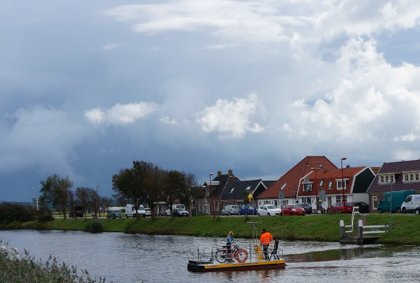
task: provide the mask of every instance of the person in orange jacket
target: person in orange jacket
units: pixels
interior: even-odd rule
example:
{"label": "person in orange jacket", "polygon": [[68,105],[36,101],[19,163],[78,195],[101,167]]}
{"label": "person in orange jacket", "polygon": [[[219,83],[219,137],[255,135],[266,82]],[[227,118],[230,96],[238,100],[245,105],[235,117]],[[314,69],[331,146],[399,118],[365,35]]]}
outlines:
{"label": "person in orange jacket", "polygon": [[260,237],[260,242],[263,248],[264,259],[268,260],[269,258],[268,253],[268,249],[269,245],[273,238],[271,234],[267,231],[265,230],[267,229],[262,229],[262,233]]}

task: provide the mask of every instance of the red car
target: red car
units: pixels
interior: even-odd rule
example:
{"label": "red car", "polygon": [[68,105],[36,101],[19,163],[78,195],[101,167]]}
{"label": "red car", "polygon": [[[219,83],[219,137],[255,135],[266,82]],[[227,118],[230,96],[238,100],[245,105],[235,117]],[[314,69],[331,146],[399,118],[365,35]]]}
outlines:
{"label": "red car", "polygon": [[291,205],[286,205],[282,207],[282,215],[297,215],[304,216],[305,214],[305,209],[300,206],[296,204],[289,204]]}
{"label": "red car", "polygon": [[343,206],[343,203],[337,203],[333,205],[327,209],[327,213],[332,213],[330,214],[339,213],[352,213],[353,207],[353,203],[348,203],[346,202]]}

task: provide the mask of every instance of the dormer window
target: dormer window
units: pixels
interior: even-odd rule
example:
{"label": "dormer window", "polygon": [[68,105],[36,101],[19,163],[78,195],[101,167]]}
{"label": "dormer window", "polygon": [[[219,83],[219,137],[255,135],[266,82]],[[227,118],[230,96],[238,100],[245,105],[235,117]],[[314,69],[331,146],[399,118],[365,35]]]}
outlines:
{"label": "dormer window", "polygon": [[308,192],[312,190],[312,183],[308,177],[305,177],[303,180],[303,191],[304,191]]}
{"label": "dormer window", "polygon": [[348,179],[342,179],[344,180],[338,179],[336,181],[337,190],[343,190],[343,186],[345,191],[347,188]]}
{"label": "dormer window", "polygon": [[403,183],[411,183],[420,182],[420,172],[404,172],[403,177]]}
{"label": "dormer window", "polygon": [[332,190],[333,182],[331,179],[328,183],[328,190]]}
{"label": "dormer window", "polygon": [[379,184],[390,184],[395,183],[395,179],[394,174],[380,174],[379,177]]}

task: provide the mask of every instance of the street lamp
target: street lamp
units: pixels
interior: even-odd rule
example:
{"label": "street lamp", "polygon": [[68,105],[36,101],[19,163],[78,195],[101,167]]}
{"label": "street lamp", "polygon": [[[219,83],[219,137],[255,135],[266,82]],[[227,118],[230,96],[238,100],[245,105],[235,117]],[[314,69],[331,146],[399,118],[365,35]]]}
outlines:
{"label": "street lamp", "polygon": [[208,187],[212,185],[211,183],[212,181],[212,176],[215,174],[213,173],[209,173],[209,182],[208,186],[206,187],[205,198],[204,200],[205,204],[205,213],[208,214],[207,196],[208,192],[207,188]]}
{"label": "street lamp", "polygon": [[96,211],[95,215],[97,219],[98,218],[100,217],[99,210],[99,190],[100,186],[98,184],[96,187]]}
{"label": "street lamp", "polygon": [[345,187],[344,185],[343,168],[343,161],[347,159],[346,157],[342,157],[341,160],[341,180],[342,192],[342,196],[343,210],[344,210],[345,202],[344,195],[345,197],[344,193],[344,189]]}
{"label": "street lamp", "polygon": [[318,214],[319,207],[319,203],[318,190],[316,186],[317,184],[317,168],[312,168],[310,169],[314,171],[314,182],[313,191],[315,192],[316,204],[316,211]]}

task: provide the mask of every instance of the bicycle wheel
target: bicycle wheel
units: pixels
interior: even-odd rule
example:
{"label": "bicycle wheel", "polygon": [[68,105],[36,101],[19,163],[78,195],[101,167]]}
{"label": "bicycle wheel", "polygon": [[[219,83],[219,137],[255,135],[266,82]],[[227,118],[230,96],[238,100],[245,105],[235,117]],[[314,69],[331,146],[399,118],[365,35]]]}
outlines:
{"label": "bicycle wheel", "polygon": [[218,250],[215,255],[216,259],[219,263],[224,263],[227,259],[227,255],[225,251],[226,250]]}
{"label": "bicycle wheel", "polygon": [[248,252],[244,249],[240,248],[235,251],[233,257],[234,255],[235,260],[240,263],[241,263],[245,262],[248,258]]}

